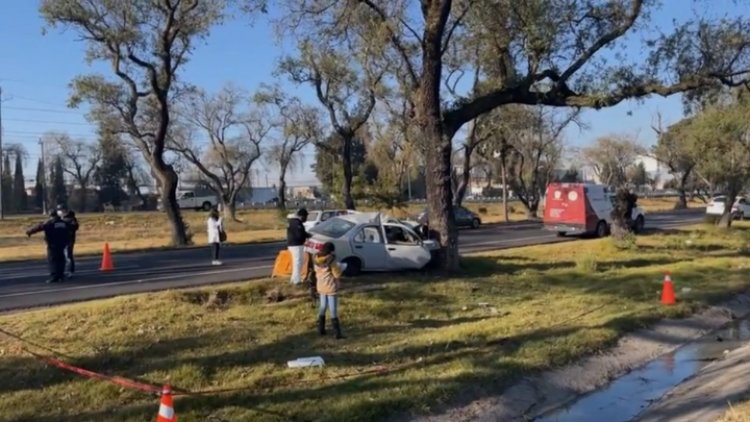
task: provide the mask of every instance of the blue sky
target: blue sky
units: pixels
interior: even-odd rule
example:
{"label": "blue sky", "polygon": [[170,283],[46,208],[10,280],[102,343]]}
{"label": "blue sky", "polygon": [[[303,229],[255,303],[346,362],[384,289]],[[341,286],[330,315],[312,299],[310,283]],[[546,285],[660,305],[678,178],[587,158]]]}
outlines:
{"label": "blue sky", "polygon": [[[22,143],[29,153],[27,169],[33,169],[40,154],[38,139],[46,131],[66,131],[76,138],[94,140],[94,127],[86,121],[83,110],[66,109],[69,82],[75,75],[91,71],[83,59],[84,44],[76,40],[74,34],[53,30],[43,36],[43,22],[38,14],[38,3],[30,0],[4,0],[0,17],[0,58],[0,85],[3,90],[3,143]],[[292,52],[290,48],[276,45],[269,25],[260,19],[252,26],[241,17],[214,29],[210,37],[198,47],[183,73],[185,79],[210,91],[217,90],[226,82],[233,82],[252,91],[262,83],[272,82],[272,71],[279,56]],[[567,131],[566,145],[574,147],[585,146],[600,136],[612,133],[627,133],[636,135],[645,146],[655,142],[650,125],[657,111],[662,113],[665,123],[674,122],[682,116],[682,109],[679,97],[664,98],[654,97],[642,104],[629,102],[601,111],[587,111],[583,118],[590,128],[582,133],[574,127]],[[655,18],[660,27],[668,27],[672,19],[683,20],[692,13],[689,0],[664,0],[664,7]],[[307,165],[314,155],[311,149],[305,152],[305,164],[288,177],[290,185],[308,184],[314,180],[314,175]],[[710,2],[699,2],[698,10],[705,10],[711,2],[711,13],[722,14],[739,9],[728,0],[715,0]],[[295,90],[304,99],[313,101],[312,92]],[[261,169],[261,174],[269,174],[271,181],[275,178],[274,168]],[[256,185],[264,185],[266,176],[262,176]],[[27,177],[34,177],[28,170]],[[106,71],[106,67],[95,66]]]}

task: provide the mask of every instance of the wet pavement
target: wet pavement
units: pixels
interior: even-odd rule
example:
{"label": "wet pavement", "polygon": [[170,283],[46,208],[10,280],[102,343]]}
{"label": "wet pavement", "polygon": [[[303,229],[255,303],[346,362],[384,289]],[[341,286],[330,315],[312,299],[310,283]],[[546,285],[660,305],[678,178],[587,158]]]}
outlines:
{"label": "wet pavement", "polygon": [[697,373],[708,364],[723,357],[728,352],[744,345],[750,340],[750,322],[746,320],[738,320],[720,330],[679,348],[652,361],[644,366],[616,379],[603,388],[581,398],[568,406],[534,419],[535,422],[596,422],[600,421],[615,422],[628,422],[633,420],[649,406],[675,387]]}

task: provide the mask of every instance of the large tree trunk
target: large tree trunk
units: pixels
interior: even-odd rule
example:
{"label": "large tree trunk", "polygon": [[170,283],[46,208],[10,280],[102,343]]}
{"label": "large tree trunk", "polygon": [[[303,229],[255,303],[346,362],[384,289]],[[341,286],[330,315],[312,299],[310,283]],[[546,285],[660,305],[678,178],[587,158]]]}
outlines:
{"label": "large tree trunk", "polygon": [[688,172],[684,172],[680,178],[680,182],[678,190],[679,197],[675,209],[688,209],[687,192],[687,185],[691,172],[687,171]]}
{"label": "large tree trunk", "polygon": [[435,122],[434,127],[427,127],[423,135],[429,140],[426,155],[428,166],[426,181],[430,231],[432,235],[439,243],[441,247],[440,254],[440,262],[443,269],[450,271],[457,271],[459,267],[458,235],[454,220],[451,179],[451,171],[450,167],[452,147],[449,138],[443,135],[439,122]]}
{"label": "large tree trunk", "polygon": [[466,192],[470,183],[471,173],[471,157],[473,153],[473,147],[466,145],[464,149],[464,156],[462,173],[454,194],[454,205],[461,206],[466,194]]}
{"label": "large tree trunk", "polygon": [[278,199],[277,208],[281,209],[285,209],[286,207],[286,184],[285,177],[281,176],[279,179],[278,195]]}
{"label": "large tree trunk", "polygon": [[222,202],[222,204],[224,219],[233,221],[237,222],[241,221],[236,217],[236,212],[237,192],[233,192],[229,194],[223,194],[219,195]]}
{"label": "large tree trunk", "polygon": [[161,191],[162,204],[171,226],[172,232],[172,246],[185,246],[190,243],[184,222],[182,218],[177,200],[176,193],[178,185],[178,176],[172,167],[163,162],[156,165],[160,168],[154,169],[160,183]]}
{"label": "large tree trunk", "polygon": [[440,243],[439,262],[443,270],[457,271],[461,268],[458,244],[458,233],[455,226],[452,197],[451,174],[452,137],[459,128],[444,126],[442,119],[442,107],[440,93],[442,82],[442,44],[447,20],[450,13],[451,1],[438,1],[422,7],[425,20],[422,55],[422,69],[417,86],[415,106],[415,118],[416,126],[425,147],[427,170],[426,174],[427,196],[430,230]]}
{"label": "large tree trunk", "polygon": [[508,178],[507,159],[505,149],[503,145],[500,153],[500,157],[502,193],[502,201],[504,213],[504,218],[505,222],[509,222],[510,220],[508,187]]}
{"label": "large tree trunk", "polygon": [[352,149],[352,139],[349,137],[343,137],[342,158],[344,176],[343,180],[342,193],[345,207],[350,210],[355,210],[355,204],[352,195],[352,189],[353,175],[351,151]]}
{"label": "large tree trunk", "polygon": [[727,229],[731,228],[732,223],[734,217],[732,213],[732,209],[738,195],[739,190],[730,189],[728,193],[727,193],[724,212],[723,214],[717,223],[718,227]]}
{"label": "large tree trunk", "polygon": [[717,223],[717,227],[728,229],[731,228],[732,220],[733,222],[733,217],[731,213],[731,210],[726,212],[726,209],[724,213],[721,217]]}
{"label": "large tree trunk", "polygon": [[80,208],[79,212],[84,213],[87,211],[87,196],[88,192],[87,188],[85,184],[81,184],[81,195],[80,202],[79,204]]}
{"label": "large tree trunk", "polygon": [[536,197],[532,198],[528,201],[527,216],[529,220],[534,220],[538,219],[538,215],[539,205],[540,202],[538,196],[534,196]]}

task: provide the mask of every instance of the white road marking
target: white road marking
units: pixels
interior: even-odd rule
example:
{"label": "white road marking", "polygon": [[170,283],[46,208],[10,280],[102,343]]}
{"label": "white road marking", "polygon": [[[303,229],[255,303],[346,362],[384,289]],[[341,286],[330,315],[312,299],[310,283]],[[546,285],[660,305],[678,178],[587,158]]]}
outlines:
{"label": "white road marking", "polygon": [[[25,271],[21,272],[6,273],[0,272],[0,279],[6,279],[4,278],[15,279],[32,278],[48,276],[50,272],[42,271],[31,273]],[[106,273],[96,269],[92,269],[88,270],[79,270],[74,273],[76,275],[88,274],[101,273]],[[142,267],[139,265],[131,265],[129,266],[116,267],[116,271],[127,270],[139,269]]]}
{"label": "white road marking", "polygon": [[[187,274],[174,274],[170,275],[135,280],[116,282],[75,286],[60,288],[54,288],[29,292],[23,292],[1,295],[0,298],[4,298],[28,296],[41,294],[74,291],[95,288],[119,286],[133,284],[141,284],[147,282],[159,281],[182,278]],[[272,266],[256,266],[254,267],[247,267],[210,271],[188,274],[191,276],[211,275],[235,272],[256,270],[265,269],[272,269]]]}

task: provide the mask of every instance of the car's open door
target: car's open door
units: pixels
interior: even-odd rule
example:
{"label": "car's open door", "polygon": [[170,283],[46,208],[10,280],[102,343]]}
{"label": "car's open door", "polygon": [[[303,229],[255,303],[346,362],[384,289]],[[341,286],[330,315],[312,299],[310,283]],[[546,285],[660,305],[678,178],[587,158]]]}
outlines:
{"label": "car's open door", "polygon": [[396,224],[383,224],[383,230],[386,243],[386,250],[388,257],[388,264],[390,269],[395,271],[397,270],[420,269],[427,265],[431,258],[430,252],[424,247],[422,242],[418,235],[412,230],[402,225]]}

